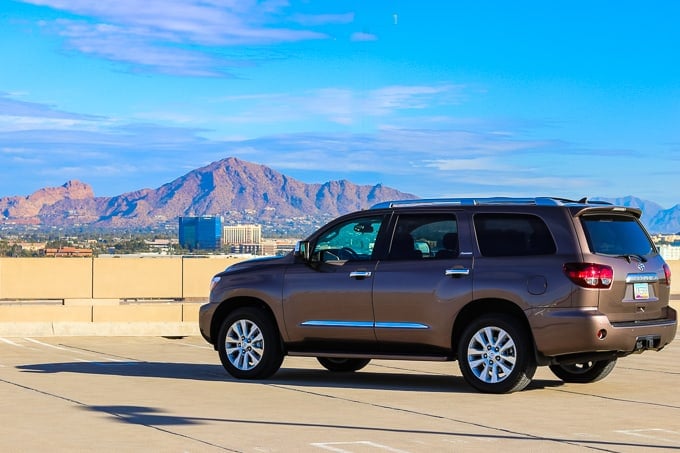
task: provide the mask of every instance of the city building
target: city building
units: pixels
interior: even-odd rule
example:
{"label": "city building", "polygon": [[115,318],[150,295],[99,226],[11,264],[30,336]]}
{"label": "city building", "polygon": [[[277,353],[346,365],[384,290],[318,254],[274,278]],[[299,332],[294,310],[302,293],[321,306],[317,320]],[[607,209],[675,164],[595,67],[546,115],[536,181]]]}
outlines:
{"label": "city building", "polygon": [[664,259],[668,261],[673,260],[680,260],[680,246],[667,244],[663,244],[658,246],[659,252]]}
{"label": "city building", "polygon": [[58,248],[45,248],[40,251],[41,255],[48,257],[92,257],[93,253],[92,249],[87,248],[67,247],[62,247]]}
{"label": "city building", "polygon": [[236,225],[228,225],[223,227],[223,245],[227,247],[231,253],[242,254],[261,255],[265,255],[269,254],[269,248],[264,247],[265,243],[262,239],[261,229],[261,225],[251,224],[238,224]]}
{"label": "city building", "polygon": [[221,217],[215,216],[203,216],[199,217],[179,217],[179,242],[181,247],[191,250],[217,250],[221,249],[222,243],[221,237],[222,233],[222,221]]}
{"label": "city building", "polygon": [[261,232],[261,225],[249,224],[242,225],[228,225],[223,227],[222,241],[224,245],[259,244],[262,242]]}

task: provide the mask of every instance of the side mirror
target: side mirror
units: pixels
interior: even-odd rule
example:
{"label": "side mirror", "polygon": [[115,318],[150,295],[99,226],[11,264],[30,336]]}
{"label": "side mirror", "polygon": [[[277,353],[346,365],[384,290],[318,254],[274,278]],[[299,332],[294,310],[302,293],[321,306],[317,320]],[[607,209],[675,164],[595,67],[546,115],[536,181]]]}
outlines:
{"label": "side mirror", "polygon": [[295,246],[294,251],[294,256],[301,258],[305,262],[310,262],[311,256],[310,244],[309,241],[298,241]]}

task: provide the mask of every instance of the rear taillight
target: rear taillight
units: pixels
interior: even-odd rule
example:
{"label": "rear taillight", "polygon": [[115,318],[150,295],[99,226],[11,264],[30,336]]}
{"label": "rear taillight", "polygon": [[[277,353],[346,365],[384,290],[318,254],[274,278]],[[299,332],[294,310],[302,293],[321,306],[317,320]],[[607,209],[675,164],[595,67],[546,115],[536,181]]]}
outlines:
{"label": "rear taillight", "polygon": [[610,266],[592,263],[566,263],[563,268],[565,273],[572,282],[582,287],[589,288],[601,288],[605,289],[610,288],[613,280],[613,270]]}
{"label": "rear taillight", "polygon": [[670,286],[671,284],[671,269],[669,265],[665,263],[664,263],[663,267],[665,276],[665,279],[666,285]]}

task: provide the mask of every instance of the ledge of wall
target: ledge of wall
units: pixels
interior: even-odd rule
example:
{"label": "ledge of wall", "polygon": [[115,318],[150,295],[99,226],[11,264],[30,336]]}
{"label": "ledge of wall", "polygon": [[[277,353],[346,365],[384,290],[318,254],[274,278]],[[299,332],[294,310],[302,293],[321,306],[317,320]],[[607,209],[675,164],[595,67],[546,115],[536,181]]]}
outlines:
{"label": "ledge of wall", "polygon": [[110,300],[99,301],[95,300],[79,300],[75,303],[64,304],[44,303],[31,303],[25,302],[0,305],[0,337],[35,336],[39,337],[54,336],[166,336],[170,337],[199,335],[198,322],[198,311],[201,303],[167,302],[163,303],[153,302],[113,304]]}

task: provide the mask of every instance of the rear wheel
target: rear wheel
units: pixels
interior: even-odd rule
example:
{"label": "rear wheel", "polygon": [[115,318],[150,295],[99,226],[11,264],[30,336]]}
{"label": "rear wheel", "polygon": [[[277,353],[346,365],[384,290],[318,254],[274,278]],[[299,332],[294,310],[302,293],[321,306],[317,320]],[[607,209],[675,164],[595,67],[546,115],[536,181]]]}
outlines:
{"label": "rear wheel", "polygon": [[464,331],[458,346],[458,361],[463,376],[468,383],[479,391],[487,393],[509,393],[524,389],[530,382],[536,370],[536,365],[534,361],[529,338],[524,328],[514,317],[503,314],[487,314],[479,317],[471,322]]}
{"label": "rear wheel", "polygon": [[365,367],[370,361],[370,359],[348,358],[341,358],[319,357],[317,359],[320,364],[328,370],[334,372],[352,372],[357,371]]}
{"label": "rear wheel", "polygon": [[550,365],[549,367],[556,376],[565,382],[572,383],[589,383],[598,381],[606,377],[614,369],[617,360],[615,359],[596,361],[589,361],[581,363],[566,365]]}
{"label": "rear wheel", "polygon": [[279,334],[271,317],[263,310],[252,307],[245,307],[234,311],[223,321],[218,338],[218,350],[220,359],[227,372],[238,379],[263,379],[271,376],[279,369],[282,362],[283,356]]}

